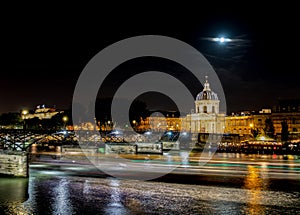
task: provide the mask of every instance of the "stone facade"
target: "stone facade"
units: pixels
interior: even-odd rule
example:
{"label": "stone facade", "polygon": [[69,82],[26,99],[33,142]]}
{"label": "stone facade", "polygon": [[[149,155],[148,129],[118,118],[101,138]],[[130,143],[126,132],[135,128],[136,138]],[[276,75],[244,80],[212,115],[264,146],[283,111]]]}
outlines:
{"label": "stone facade", "polygon": [[28,164],[27,153],[10,152],[8,153],[0,152],[0,174],[10,175],[15,176],[24,177],[28,177]]}
{"label": "stone facade", "polygon": [[225,117],[225,133],[234,134],[238,134],[241,136],[248,136],[252,134],[252,130],[256,130],[261,133],[262,133],[264,128],[265,128],[265,123],[266,119],[270,118],[272,119],[270,111],[266,113],[262,112],[257,112],[259,113],[251,113],[244,115],[245,114],[240,115],[228,116]]}
{"label": "stone facade", "polygon": [[195,113],[189,114],[186,117],[186,127],[190,124],[189,129],[184,129],[194,133],[223,133],[225,126],[225,114],[219,113],[219,105],[220,101],[216,93],[215,93],[210,89],[210,85],[207,79],[206,80],[203,91],[198,94],[195,101]]}
{"label": "stone facade", "polygon": [[283,100],[279,100],[277,105],[273,107],[272,116],[272,118],[275,130],[276,135],[280,136],[281,134],[282,128],[282,124],[281,123],[285,121],[288,125],[289,139],[300,139],[300,99],[287,99]]}

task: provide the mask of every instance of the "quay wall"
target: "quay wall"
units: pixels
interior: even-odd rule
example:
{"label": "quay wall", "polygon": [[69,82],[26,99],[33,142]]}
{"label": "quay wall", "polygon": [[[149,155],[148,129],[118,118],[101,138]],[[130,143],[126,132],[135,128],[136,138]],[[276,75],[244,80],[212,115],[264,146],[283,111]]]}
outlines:
{"label": "quay wall", "polygon": [[28,164],[27,153],[25,152],[15,152],[9,151],[11,152],[0,151],[0,174],[15,176],[22,177],[28,177]]}

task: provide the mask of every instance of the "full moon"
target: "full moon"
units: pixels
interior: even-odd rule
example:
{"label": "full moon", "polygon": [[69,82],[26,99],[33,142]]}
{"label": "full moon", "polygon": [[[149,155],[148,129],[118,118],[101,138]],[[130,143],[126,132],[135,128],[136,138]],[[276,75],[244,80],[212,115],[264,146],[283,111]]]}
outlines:
{"label": "full moon", "polygon": [[212,38],[212,42],[213,41],[221,43],[231,42],[232,40],[228,38],[223,37],[219,37],[217,38]]}

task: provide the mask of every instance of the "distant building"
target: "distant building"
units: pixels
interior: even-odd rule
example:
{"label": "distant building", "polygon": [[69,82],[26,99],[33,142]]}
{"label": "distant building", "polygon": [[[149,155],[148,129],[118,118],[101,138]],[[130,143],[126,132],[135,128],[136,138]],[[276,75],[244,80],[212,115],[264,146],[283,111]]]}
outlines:
{"label": "distant building", "polygon": [[[272,109],[268,108],[264,108],[259,111],[243,111],[226,116],[219,112],[219,105],[220,101],[216,93],[211,90],[210,85],[206,76],[206,81],[204,84],[204,89],[196,96],[195,103],[195,112],[182,117],[170,116],[152,116],[145,119],[141,119],[139,123],[134,124],[135,129],[139,131],[151,130],[156,131],[164,131],[168,130],[175,131],[186,131],[196,133],[211,133],[220,134],[225,133],[231,135],[238,135],[242,139],[252,138],[254,133],[259,134],[267,132],[272,136],[274,135],[280,141],[282,122],[286,121],[288,125],[289,139],[300,139],[300,100],[295,99],[291,100],[280,100],[278,105],[274,106]],[[270,131],[265,131],[267,127],[270,129],[270,122],[274,127],[274,134],[271,135]],[[269,120],[268,125],[265,122]]]}
{"label": "distant building", "polygon": [[288,99],[290,100],[280,100],[277,105],[273,107],[272,119],[274,124],[275,130],[276,135],[281,135],[281,131],[282,127],[281,122],[286,121],[288,125],[288,129],[291,139],[300,138],[300,99],[292,99],[294,100]]}
{"label": "distant building", "polygon": [[255,111],[244,111],[237,114],[233,114],[230,116],[226,116],[225,119],[225,133],[234,134],[240,134],[238,135],[243,136],[246,138],[252,136],[252,132],[253,130],[257,130],[258,132],[262,133],[265,128],[265,123],[266,119],[271,118],[271,109],[261,109],[263,110],[257,112]]}
{"label": "distant building", "polygon": [[186,121],[185,125],[190,127],[185,129],[195,133],[223,133],[225,126],[225,114],[219,114],[219,105],[220,101],[216,93],[211,90],[210,85],[208,81],[206,75],[206,81],[204,85],[204,89],[197,95],[195,102],[195,113],[189,114],[186,117]]}
{"label": "distant building", "polygon": [[146,123],[150,125],[148,129],[150,129],[154,131],[164,131],[169,130],[176,131],[180,131],[183,129],[182,126],[183,125],[182,120],[183,120],[182,118],[174,117],[164,117],[152,116],[154,117],[150,117],[145,120],[145,125]]}
{"label": "distant building", "polygon": [[32,113],[28,112],[29,113],[23,111],[21,114],[23,119],[28,119],[37,118],[41,120],[44,119],[50,119],[54,116],[59,113],[63,113],[63,111],[60,111],[55,108],[51,107],[47,107],[44,105],[38,105]]}
{"label": "distant building", "polygon": [[223,133],[225,125],[225,114],[219,114],[219,105],[220,101],[216,93],[211,90],[210,85],[206,76],[206,81],[204,85],[204,89],[197,95],[195,102],[195,113],[191,113],[184,117],[162,117],[154,116],[146,118],[143,123],[137,130],[141,130],[141,128],[148,128],[155,131],[164,131],[168,130],[181,131],[187,131],[195,133]]}

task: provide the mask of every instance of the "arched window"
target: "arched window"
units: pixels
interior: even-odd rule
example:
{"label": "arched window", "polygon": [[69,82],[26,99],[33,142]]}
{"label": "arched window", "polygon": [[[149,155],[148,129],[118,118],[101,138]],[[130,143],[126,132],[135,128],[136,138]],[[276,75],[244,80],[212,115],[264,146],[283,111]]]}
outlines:
{"label": "arched window", "polygon": [[215,113],[215,106],[212,106],[212,113]]}
{"label": "arched window", "polygon": [[207,113],[207,106],[203,106],[203,113]]}
{"label": "arched window", "polygon": [[207,100],[207,93],[205,92],[203,92],[203,100]]}

